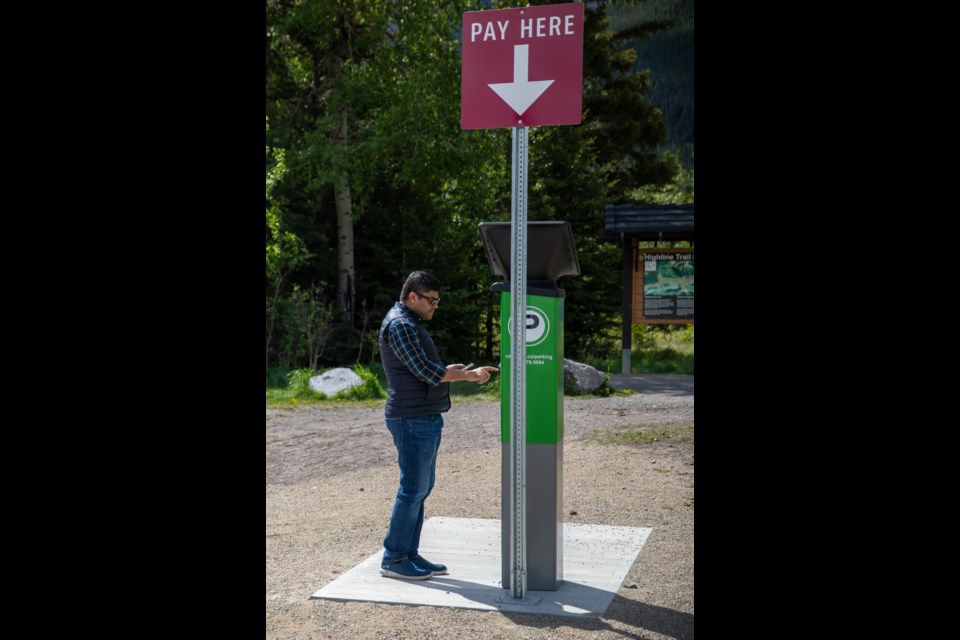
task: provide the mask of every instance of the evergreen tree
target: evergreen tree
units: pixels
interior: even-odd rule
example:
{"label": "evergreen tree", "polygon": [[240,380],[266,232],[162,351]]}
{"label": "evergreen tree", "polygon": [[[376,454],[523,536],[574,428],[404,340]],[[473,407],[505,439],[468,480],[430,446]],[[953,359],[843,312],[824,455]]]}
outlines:
{"label": "evergreen tree", "polygon": [[[616,33],[610,30],[607,8],[612,3],[602,0],[588,4],[585,11],[583,117],[581,126],[536,127],[531,136],[531,185],[530,208],[532,220],[568,220],[572,225],[582,276],[563,279],[559,285],[566,290],[565,321],[565,350],[570,358],[605,357],[614,351],[621,313],[621,248],[618,244],[600,243],[598,238],[602,225],[604,205],[628,200],[633,191],[644,185],[659,185],[669,182],[678,170],[673,163],[659,158],[656,149],[668,136],[661,111],[645,99],[651,85],[648,72],[634,72],[635,52],[623,45],[629,39],[643,37],[667,26],[667,21],[642,22]],[[533,4],[551,4],[543,0]]]}

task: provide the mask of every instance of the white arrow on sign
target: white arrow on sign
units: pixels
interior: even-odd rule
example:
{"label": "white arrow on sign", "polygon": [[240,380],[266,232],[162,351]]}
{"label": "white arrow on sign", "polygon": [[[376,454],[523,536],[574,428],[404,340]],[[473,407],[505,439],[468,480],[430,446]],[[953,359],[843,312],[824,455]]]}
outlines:
{"label": "white arrow on sign", "polygon": [[519,115],[523,114],[543,93],[555,80],[528,81],[528,67],[529,45],[514,45],[514,78],[512,83],[496,83],[487,85]]}

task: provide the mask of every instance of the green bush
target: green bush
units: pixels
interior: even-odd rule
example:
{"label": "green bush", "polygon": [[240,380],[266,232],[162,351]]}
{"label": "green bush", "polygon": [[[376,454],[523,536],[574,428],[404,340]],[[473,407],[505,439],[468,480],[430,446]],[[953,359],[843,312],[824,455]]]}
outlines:
{"label": "green bush", "polygon": [[388,387],[388,383],[382,363],[378,360],[372,361],[366,366],[370,372],[374,374],[377,378],[381,389],[385,389]]}
{"label": "green bush", "polygon": [[631,328],[632,350],[640,350],[653,348],[655,345],[653,325],[647,324],[632,324]]}
{"label": "green bush", "polygon": [[295,398],[299,400],[324,400],[326,395],[315,392],[309,385],[309,379],[319,373],[307,368],[292,370],[288,375],[288,392],[291,398]]}
{"label": "green bush", "polygon": [[[661,373],[694,374],[694,325],[660,325],[634,324],[631,329],[632,344],[631,357],[631,371],[636,374],[649,373]],[[583,361],[602,372],[620,374],[622,366],[620,353],[606,357],[587,358]]]}
{"label": "green bush", "polygon": [[663,373],[694,374],[694,361],[693,354],[682,354],[670,348],[660,350],[634,353],[632,359],[632,371],[646,373]]}
{"label": "green bush", "polygon": [[287,388],[289,381],[288,377],[289,373],[289,370],[282,368],[267,368],[266,373],[266,388],[271,389],[283,389]]}
{"label": "green bush", "polygon": [[602,397],[607,397],[614,393],[616,390],[609,386],[610,376],[609,372],[604,373],[604,380],[602,384],[590,394]]}
{"label": "green bush", "polygon": [[378,374],[362,365],[356,365],[351,368],[363,381],[362,385],[353,388],[347,391],[337,394],[336,399],[359,400],[370,400],[384,398],[386,394],[380,382]]}

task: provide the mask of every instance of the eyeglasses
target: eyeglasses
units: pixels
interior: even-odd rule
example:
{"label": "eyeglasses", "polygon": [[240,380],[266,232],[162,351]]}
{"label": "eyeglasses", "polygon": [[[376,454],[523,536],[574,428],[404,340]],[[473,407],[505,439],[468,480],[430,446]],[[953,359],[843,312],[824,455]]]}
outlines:
{"label": "eyeglasses", "polygon": [[429,297],[424,294],[415,291],[419,297],[423,299],[428,301],[431,306],[438,306],[440,299],[439,297]]}

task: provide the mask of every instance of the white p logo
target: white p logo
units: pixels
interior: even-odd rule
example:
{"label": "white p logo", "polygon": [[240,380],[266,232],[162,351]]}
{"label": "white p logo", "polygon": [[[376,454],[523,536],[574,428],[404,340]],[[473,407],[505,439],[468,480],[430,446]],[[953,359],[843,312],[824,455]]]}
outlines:
{"label": "white p logo", "polygon": [[[545,313],[539,308],[528,306],[525,321],[525,326],[526,342],[528,346],[535,346],[543,342],[549,334],[549,322]],[[512,322],[508,324],[508,332],[509,334]]]}

